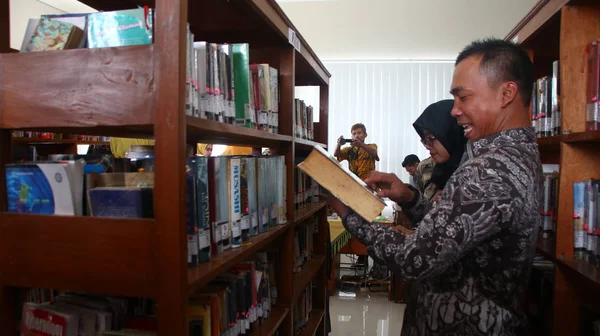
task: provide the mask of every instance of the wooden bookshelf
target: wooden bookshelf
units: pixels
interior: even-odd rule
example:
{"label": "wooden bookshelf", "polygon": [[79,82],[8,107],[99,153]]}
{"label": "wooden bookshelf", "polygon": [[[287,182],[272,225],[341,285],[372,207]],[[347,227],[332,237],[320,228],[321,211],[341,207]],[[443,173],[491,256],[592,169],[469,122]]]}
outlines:
{"label": "wooden bookshelf", "polygon": [[[127,9],[145,5],[155,8],[154,43],[150,45],[14,54],[9,42],[9,0],[0,0],[0,177],[0,330],[12,330],[19,318],[16,303],[21,287],[38,287],[116,295],[147,297],[157,299],[158,335],[187,335],[187,304],[190,293],[208,283],[218,275],[262,249],[279,250],[277,264],[278,304],[267,321],[251,335],[293,335],[293,305],[299,292],[314,278],[316,285],[314,308],[311,328],[324,336],[324,317],[327,310],[325,260],[328,230],[324,202],[298,211],[294,208],[294,158],[317,144],[325,147],[328,137],[329,73],[295,27],[274,0],[244,0],[232,1],[210,0],[130,0],[116,1],[82,0],[88,5],[99,10]],[[78,217],[8,215],[4,165],[11,160],[11,130],[27,130],[75,134],[146,138],[155,138],[155,219],[135,220]],[[187,267],[185,164],[187,146],[197,142],[269,147],[285,157],[286,167],[287,217],[290,222],[258,235],[239,248],[230,250],[193,269]],[[197,39],[218,43],[249,43],[251,63],[268,63],[279,70],[279,135],[186,116],[184,110],[187,21]],[[315,141],[294,138],[294,90],[297,85],[315,85],[320,87],[319,123],[315,123]],[[319,218],[319,235],[315,235],[315,259],[307,264],[299,279],[293,275],[295,222],[314,214]],[[297,50],[287,40],[291,29],[301,41]],[[29,140],[14,139],[17,144],[41,144],[47,141]],[[69,140],[47,140],[56,144],[71,144]]]}
{"label": "wooden bookshelf", "polygon": [[326,206],[326,201],[320,201],[320,202],[307,205],[306,207],[301,209],[297,209],[295,215],[295,223],[298,224],[304,221]]}
{"label": "wooden bookshelf", "polygon": [[313,311],[311,314],[307,324],[304,331],[300,333],[300,335],[298,336],[312,336],[316,334],[317,333],[317,329],[322,322],[325,314],[325,312],[321,310],[322,311]]}
{"label": "wooden bookshelf", "polygon": [[557,225],[555,238],[538,240],[537,252],[557,264],[554,283],[553,316],[561,316],[551,320],[553,335],[578,335],[581,328],[581,307],[585,305],[599,307],[598,294],[600,294],[600,268],[581,260],[574,260],[573,199],[573,183],[600,176],[600,158],[597,154],[600,137],[600,131],[587,131],[585,122],[587,78],[584,70],[587,66],[584,52],[588,44],[600,38],[600,2],[584,0],[541,0],[538,4],[513,30],[505,39],[515,40],[527,49],[533,61],[535,76],[539,77],[551,74],[553,61],[560,60],[560,107],[562,114],[561,123],[563,134],[558,136],[538,139],[542,163],[560,163],[560,174],[557,216]]}
{"label": "wooden bookshelf", "polygon": [[110,142],[100,141],[93,141],[73,139],[57,139],[35,138],[24,138],[19,137],[15,138],[12,138],[13,143],[17,144],[34,145],[43,145],[47,144],[52,145],[60,144],[73,145],[110,145]]}

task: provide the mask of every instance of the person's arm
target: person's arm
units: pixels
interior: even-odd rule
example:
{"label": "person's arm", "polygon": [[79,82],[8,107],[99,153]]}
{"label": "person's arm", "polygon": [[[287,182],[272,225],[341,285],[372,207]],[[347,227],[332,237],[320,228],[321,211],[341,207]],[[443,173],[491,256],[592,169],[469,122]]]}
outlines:
{"label": "person's arm", "polygon": [[343,138],[343,136],[341,136],[338,139],[335,152],[334,153],[334,157],[335,157],[340,161],[342,161],[347,158],[341,157],[343,156],[343,152],[341,149],[342,144],[341,142]]}
{"label": "person's arm", "polygon": [[376,144],[371,144],[367,145],[367,144],[361,142],[360,144],[360,148],[361,148],[367,152],[371,158],[376,159],[374,160],[379,161],[377,146]]}
{"label": "person's arm", "polygon": [[[486,240],[500,231],[510,227],[514,209],[521,207],[522,201],[508,179],[498,176],[482,185],[478,179],[472,177],[485,176],[486,166],[474,164],[469,164],[460,168],[450,180],[446,189],[439,199],[435,208],[426,214],[417,226],[414,234],[406,236],[389,227],[377,224],[366,223],[360,216],[351,211],[344,213],[343,222],[346,229],[356,238],[367,247],[369,254],[376,260],[384,263],[397,274],[408,280],[416,280],[428,278],[442,273],[481,242]],[[414,210],[427,208],[426,203],[418,193],[409,193],[414,196],[410,201],[412,206],[406,213],[414,212]],[[408,199],[404,198],[401,202],[404,210]]]}

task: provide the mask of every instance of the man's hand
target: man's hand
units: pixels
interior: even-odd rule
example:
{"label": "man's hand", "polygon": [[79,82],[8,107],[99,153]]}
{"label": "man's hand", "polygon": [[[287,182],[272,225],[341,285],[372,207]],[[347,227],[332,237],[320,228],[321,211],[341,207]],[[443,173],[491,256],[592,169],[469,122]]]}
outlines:
{"label": "man's hand", "polygon": [[343,145],[342,141],[344,140],[344,136],[343,135],[339,137],[337,141],[337,144],[338,148],[342,146]]}
{"label": "man's hand", "polygon": [[350,210],[349,208],[334,196],[328,192],[327,193],[328,197],[327,198],[328,205],[337,213],[341,220]]}
{"label": "man's hand", "polygon": [[384,173],[373,171],[365,181],[365,183],[375,190],[380,197],[386,197],[400,204],[408,202],[413,199],[414,195],[413,191],[405,184],[393,173]]}
{"label": "man's hand", "polygon": [[361,141],[357,139],[354,139],[351,144],[352,147],[364,148],[365,146],[364,142]]}

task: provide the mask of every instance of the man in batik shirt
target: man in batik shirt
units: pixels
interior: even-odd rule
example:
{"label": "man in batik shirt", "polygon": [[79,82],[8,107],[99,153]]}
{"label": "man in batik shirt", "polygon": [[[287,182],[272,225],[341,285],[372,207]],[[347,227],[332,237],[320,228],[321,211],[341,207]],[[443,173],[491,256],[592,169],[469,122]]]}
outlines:
{"label": "man in batik shirt", "polygon": [[452,114],[463,127],[468,144],[460,166],[450,178],[438,199],[431,205],[417,190],[402,183],[394,174],[372,173],[366,182],[378,191],[378,195],[395,200],[418,225],[414,233],[406,236],[391,228],[366,222],[336,199],[330,197],[330,205],[342,216],[345,227],[353,236],[366,245],[370,255],[376,260],[384,262],[398,275],[408,280],[419,280],[421,285],[415,298],[408,304],[404,320],[402,335],[523,335],[526,328],[526,317],[521,308],[520,297],[525,290],[534,256],[540,218],[539,211],[542,172],[535,132],[530,126],[528,110],[531,98],[533,75],[532,65],[527,53],[515,44],[501,40],[492,39],[471,43],[457,58],[451,89],[455,102]]}

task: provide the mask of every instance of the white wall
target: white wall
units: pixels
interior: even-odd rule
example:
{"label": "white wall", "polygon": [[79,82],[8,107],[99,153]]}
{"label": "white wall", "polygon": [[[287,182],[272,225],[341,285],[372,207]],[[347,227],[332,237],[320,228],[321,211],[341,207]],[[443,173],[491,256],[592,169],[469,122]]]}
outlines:
{"label": "white wall", "polygon": [[421,160],[430,156],[411,125],[428,105],[443,99],[452,98],[449,93],[452,75],[454,66],[452,62],[326,62],[325,64],[332,74],[329,93],[329,135],[328,144],[331,154],[334,150],[338,136],[350,137],[350,127],[357,122],[365,124],[368,134],[367,143],[377,143],[380,160],[376,165],[377,170],[396,173],[402,180],[408,182],[408,175],[400,164],[406,155],[417,154]]}

